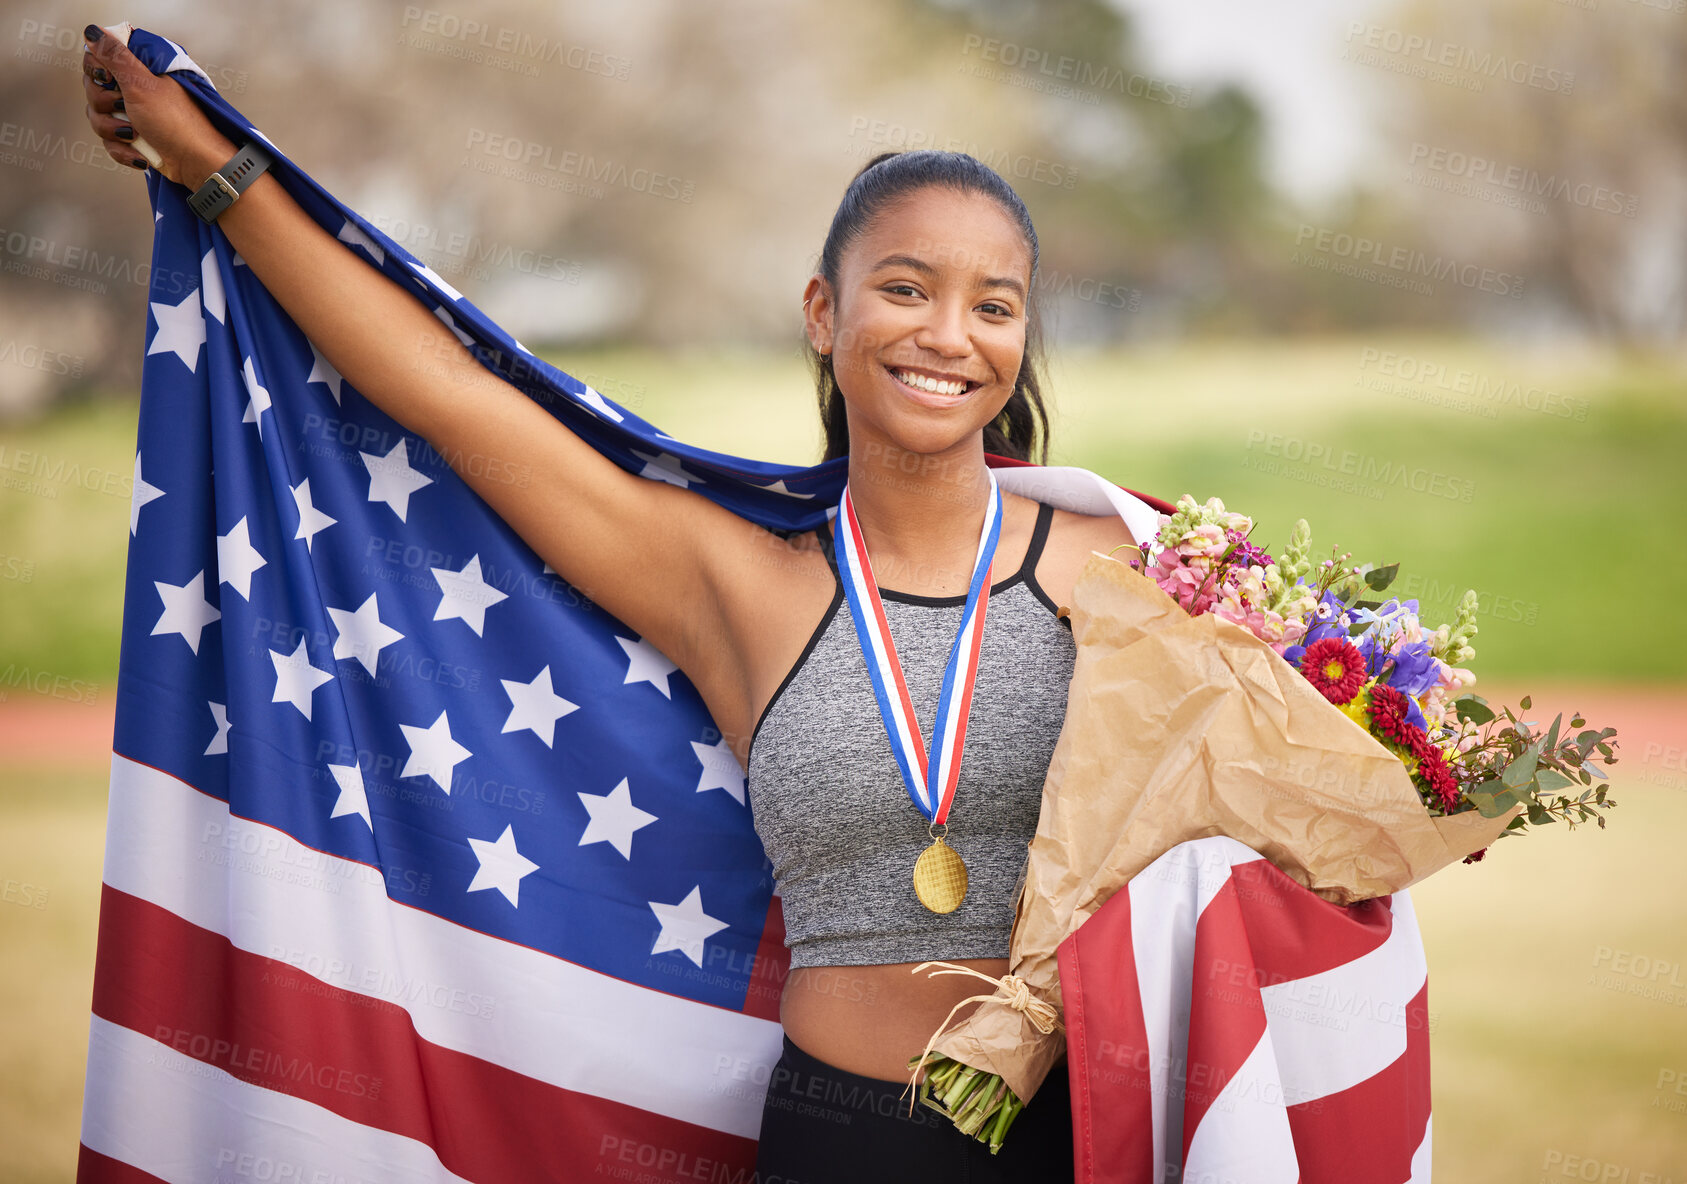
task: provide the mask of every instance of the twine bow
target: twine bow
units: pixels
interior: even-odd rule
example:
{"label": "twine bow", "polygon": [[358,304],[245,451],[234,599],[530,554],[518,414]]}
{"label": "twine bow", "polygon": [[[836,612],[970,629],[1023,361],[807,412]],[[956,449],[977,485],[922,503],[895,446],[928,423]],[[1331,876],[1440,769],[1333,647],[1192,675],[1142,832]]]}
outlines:
{"label": "twine bow", "polygon": [[1021,977],[1010,973],[993,978],[973,968],[942,961],[926,961],[912,969],[911,973],[918,973],[928,967],[935,966],[945,968],[932,971],[933,976],[941,974],[970,974],[996,986],[996,991],[987,995],[974,995],[957,1002],[929,1039],[920,1059],[911,1072],[910,1089],[914,1086],[935,1042],[942,1034],[957,1010],[966,1003],[999,1000],[1012,1009],[1022,1011],[1039,1032],[1046,1034],[1063,1025],[1053,1004],[1034,996]]}

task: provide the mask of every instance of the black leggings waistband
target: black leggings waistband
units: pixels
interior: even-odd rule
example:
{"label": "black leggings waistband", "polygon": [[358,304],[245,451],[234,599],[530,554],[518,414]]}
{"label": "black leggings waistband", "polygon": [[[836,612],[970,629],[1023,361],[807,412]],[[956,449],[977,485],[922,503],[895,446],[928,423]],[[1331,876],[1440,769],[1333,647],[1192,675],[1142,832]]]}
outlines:
{"label": "black leggings waistband", "polygon": [[980,1182],[1072,1179],[1073,1172],[1072,1124],[1066,1062],[1062,1057],[1008,1132],[1001,1151],[992,1157],[986,1146],[956,1130],[949,1119],[919,1102],[917,1087],[858,1074],[830,1065],[800,1048],[786,1034],[781,1057],[772,1070],[763,1112],[757,1163],[757,1184],[827,1184],[832,1181],[967,1181]]}

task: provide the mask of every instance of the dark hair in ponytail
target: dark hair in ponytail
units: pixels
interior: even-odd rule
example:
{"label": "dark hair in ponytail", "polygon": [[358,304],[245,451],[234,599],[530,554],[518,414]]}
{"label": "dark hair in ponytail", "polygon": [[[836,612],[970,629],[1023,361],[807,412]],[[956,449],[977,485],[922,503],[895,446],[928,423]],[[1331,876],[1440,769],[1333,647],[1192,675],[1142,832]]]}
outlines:
{"label": "dark hair in ponytail", "polygon": [[[939,185],[961,193],[980,193],[993,199],[1016,221],[1030,249],[1032,262],[1024,354],[1013,392],[1000,415],[983,429],[983,450],[1016,459],[1047,463],[1049,424],[1038,379],[1043,357],[1036,293],[1038,241],[1028,210],[1012,187],[987,165],[966,153],[931,150],[882,153],[867,162],[852,180],[835,213],[819,259],[819,272],[836,293],[841,254],[887,206],[920,188]],[[824,462],[848,454],[847,407],[838,389],[830,355],[819,355],[805,335],[803,349],[816,376],[818,404],[825,437]]]}

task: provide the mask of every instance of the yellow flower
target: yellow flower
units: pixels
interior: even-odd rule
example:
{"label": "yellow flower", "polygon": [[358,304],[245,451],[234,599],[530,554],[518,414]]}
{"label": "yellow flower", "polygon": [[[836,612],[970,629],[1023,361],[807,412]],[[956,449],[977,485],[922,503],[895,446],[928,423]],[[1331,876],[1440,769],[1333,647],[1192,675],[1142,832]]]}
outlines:
{"label": "yellow flower", "polygon": [[1362,692],[1345,704],[1337,705],[1337,709],[1352,719],[1362,728],[1369,732],[1368,714],[1366,708],[1366,695]]}

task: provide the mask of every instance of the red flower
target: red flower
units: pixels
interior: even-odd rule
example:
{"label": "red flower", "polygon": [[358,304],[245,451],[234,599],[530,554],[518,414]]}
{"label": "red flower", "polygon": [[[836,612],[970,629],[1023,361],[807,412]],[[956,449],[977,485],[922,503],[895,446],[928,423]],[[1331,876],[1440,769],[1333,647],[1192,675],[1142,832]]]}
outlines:
{"label": "red flower", "polygon": [[1367,711],[1375,730],[1408,751],[1413,751],[1413,733],[1423,737],[1423,731],[1406,719],[1406,695],[1394,688],[1380,683],[1371,687]]}
{"label": "red flower", "polygon": [[1430,739],[1425,731],[1405,718],[1408,700],[1405,694],[1385,684],[1379,684],[1371,688],[1368,708],[1369,716],[1378,731],[1417,759],[1416,776],[1423,780],[1436,795],[1445,811],[1450,813],[1459,801],[1460,788],[1439,747]]}
{"label": "red flower", "polygon": [[1460,788],[1439,749],[1425,737],[1420,750],[1415,752],[1418,758],[1418,773],[1440,800],[1444,811],[1450,813],[1459,801]]}
{"label": "red flower", "polygon": [[1344,705],[1352,700],[1368,677],[1365,660],[1359,651],[1345,638],[1330,637],[1314,642],[1303,651],[1299,667],[1302,674],[1331,704]]}
{"label": "red flower", "polygon": [[1467,864],[1480,861],[1485,855],[1487,848],[1483,848],[1465,857],[1462,862]]}

